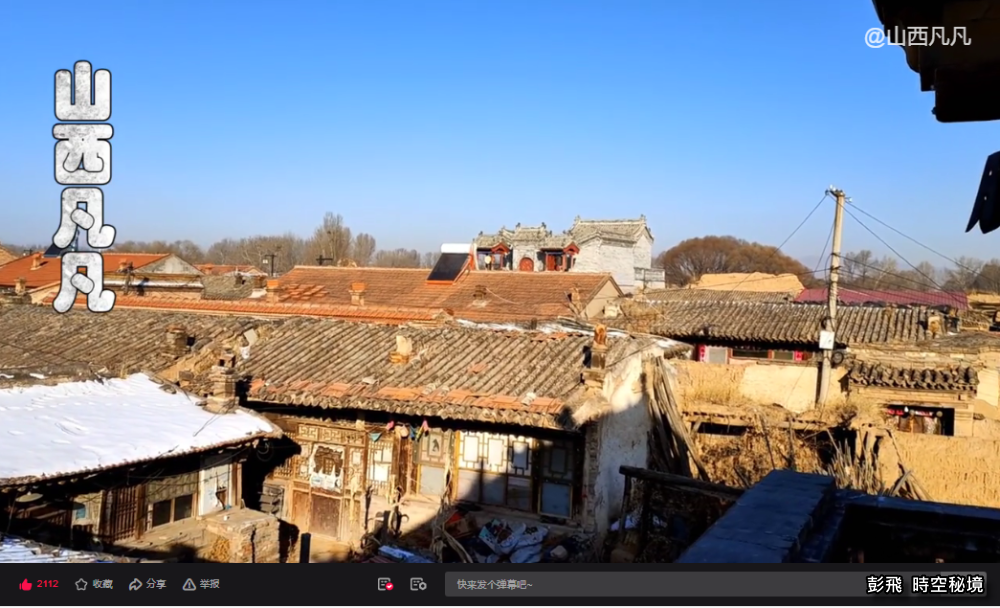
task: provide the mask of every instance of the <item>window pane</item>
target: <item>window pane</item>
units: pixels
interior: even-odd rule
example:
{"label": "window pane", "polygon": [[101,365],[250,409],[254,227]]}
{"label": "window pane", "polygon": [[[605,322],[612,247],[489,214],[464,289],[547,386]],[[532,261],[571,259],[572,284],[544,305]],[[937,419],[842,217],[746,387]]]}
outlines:
{"label": "window pane", "polygon": [[527,511],[531,509],[531,479],[522,477],[512,477],[507,478],[507,506],[513,508]]}
{"label": "window pane", "polygon": [[444,468],[421,465],[419,475],[419,493],[424,495],[435,496],[440,496],[444,493],[445,479],[445,472]]}
{"label": "window pane", "polygon": [[480,502],[480,490],[481,472],[469,470],[459,470],[457,482],[457,499],[472,502]]}
{"label": "window pane", "polygon": [[543,483],[541,495],[541,512],[545,514],[568,518],[571,514],[571,487],[567,485],[548,483]]}
{"label": "window pane", "polygon": [[528,457],[529,451],[527,442],[515,441],[513,444],[513,452],[512,463],[515,468],[525,470],[528,468]]}
{"label": "window pane", "polygon": [[170,523],[171,519],[171,514],[172,500],[165,500],[153,504],[152,511],[152,526],[158,526]]}
{"label": "window pane", "polygon": [[482,474],[482,503],[490,505],[504,505],[506,496],[506,476],[486,473]]}
{"label": "window pane", "polygon": [[742,349],[733,348],[732,351],[732,358],[748,358],[767,359],[769,354],[769,350],[749,349],[750,348]]}
{"label": "window pane", "polygon": [[708,363],[728,363],[728,351],[726,348],[716,347],[706,347],[706,359]]}
{"label": "window pane", "polygon": [[549,448],[549,471],[555,475],[563,475],[567,470],[567,455],[565,449],[554,446]]}
{"label": "window pane", "polygon": [[191,517],[193,513],[193,494],[174,498],[174,521],[186,519]]}
{"label": "window pane", "polygon": [[789,361],[795,361],[795,351],[777,350],[772,352],[772,358],[776,360]]}

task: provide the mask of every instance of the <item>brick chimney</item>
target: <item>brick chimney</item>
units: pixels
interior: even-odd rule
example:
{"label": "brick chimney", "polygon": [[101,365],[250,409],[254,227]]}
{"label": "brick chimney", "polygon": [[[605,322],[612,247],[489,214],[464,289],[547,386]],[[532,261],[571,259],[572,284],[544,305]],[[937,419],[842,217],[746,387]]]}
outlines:
{"label": "brick chimney", "polygon": [[32,257],[32,261],[31,270],[39,270],[42,266],[42,253],[35,253]]}
{"label": "brick chimney", "polygon": [[486,301],[487,291],[486,287],[483,285],[475,285],[473,293],[473,301],[476,303],[485,304]]}
{"label": "brick chimney", "polygon": [[267,279],[265,284],[266,288],[266,301],[270,302],[274,302],[278,301],[279,285],[279,281],[276,279]]}
{"label": "brick chimney", "polygon": [[19,296],[26,294],[27,290],[25,277],[17,277],[15,284],[15,294]]}
{"label": "brick chimney", "polygon": [[366,288],[365,282],[353,282],[349,290],[349,293],[351,297],[351,304],[354,306],[364,306],[364,295]]}
{"label": "brick chimney", "polygon": [[598,389],[603,388],[606,372],[607,338],[607,328],[603,325],[596,325],[594,332],[594,340],[590,349],[590,357],[589,366],[584,370],[583,374],[584,384],[589,387]]}
{"label": "brick chimney", "polygon": [[189,353],[188,341],[189,337],[186,331],[183,327],[174,325],[167,328],[165,338],[165,347],[164,351],[166,355],[175,358],[183,356]]}
{"label": "brick chimney", "polygon": [[413,355],[413,347],[412,340],[408,337],[401,335],[396,335],[396,348],[390,355],[390,362],[398,364],[403,364],[409,362]]}
{"label": "brick chimney", "polygon": [[232,352],[226,351],[220,357],[217,365],[213,366],[210,373],[211,393],[206,404],[206,410],[216,413],[223,413],[228,411],[237,404],[236,389],[236,383],[235,356]]}

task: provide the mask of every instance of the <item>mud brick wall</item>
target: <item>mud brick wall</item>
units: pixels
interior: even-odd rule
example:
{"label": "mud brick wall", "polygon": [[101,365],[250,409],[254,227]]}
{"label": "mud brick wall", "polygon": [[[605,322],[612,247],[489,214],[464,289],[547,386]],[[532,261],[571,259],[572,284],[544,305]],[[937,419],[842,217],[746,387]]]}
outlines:
{"label": "mud brick wall", "polygon": [[217,519],[209,523],[208,531],[218,537],[228,541],[228,563],[278,563],[280,559],[280,527],[278,519],[270,515],[250,510],[235,511],[229,520]]}
{"label": "mud brick wall", "polygon": [[[954,437],[895,433],[894,438],[903,461],[934,501],[967,505],[1000,508],[1000,440],[975,437]],[[879,463],[883,480],[891,485],[901,475],[895,450],[883,440],[879,450]]]}
{"label": "mud brick wall", "polygon": [[852,348],[852,354],[860,361],[878,362],[884,365],[921,368],[950,367],[963,364],[977,367],[979,381],[975,397],[992,407],[997,408],[1000,401],[1000,352],[979,352],[971,350],[960,352],[935,352],[912,350],[901,348],[873,349]]}

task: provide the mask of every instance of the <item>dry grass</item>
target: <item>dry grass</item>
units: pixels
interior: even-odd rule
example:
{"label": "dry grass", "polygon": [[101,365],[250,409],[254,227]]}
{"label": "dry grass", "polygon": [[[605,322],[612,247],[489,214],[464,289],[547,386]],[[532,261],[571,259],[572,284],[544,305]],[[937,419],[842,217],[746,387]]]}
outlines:
{"label": "dry grass", "polygon": [[789,434],[788,430],[768,426],[765,422],[755,427],[750,427],[741,436],[698,435],[698,442],[712,481],[735,487],[750,487],[775,469],[793,469],[801,472],[816,473],[824,470],[815,438],[807,437],[799,433]]}
{"label": "dry grass", "polygon": [[703,403],[723,405],[743,405],[748,401],[741,393],[739,384],[726,382],[712,383],[701,382],[683,389],[684,398],[691,403]]}
{"label": "dry grass", "polygon": [[856,453],[845,444],[834,444],[834,451],[830,462],[823,472],[834,478],[839,488],[860,491],[875,495],[887,495],[891,493],[891,488],[886,487],[880,472],[880,468],[877,458],[868,452]]}

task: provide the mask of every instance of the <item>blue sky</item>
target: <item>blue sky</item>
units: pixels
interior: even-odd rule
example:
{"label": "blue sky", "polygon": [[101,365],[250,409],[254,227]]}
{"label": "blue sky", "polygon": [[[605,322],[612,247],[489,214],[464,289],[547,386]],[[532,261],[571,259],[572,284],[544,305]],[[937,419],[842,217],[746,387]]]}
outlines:
{"label": "blue sky", "polygon": [[[985,158],[1000,146],[997,124],[941,125],[932,118],[933,95],[919,93],[918,77],[907,69],[899,48],[871,49],[864,44],[865,31],[879,25],[870,2],[765,0],[626,0],[233,2],[105,2],[90,17],[70,18],[79,2],[0,2],[0,50],[5,62],[0,128],[1,242],[47,242],[57,226],[60,186],[53,181],[53,73],[82,58],[113,72],[114,179],[105,189],[108,222],[117,227],[120,240],[184,239],[208,244],[220,237],[291,231],[307,235],[327,211],[339,212],[354,230],[374,234],[380,247],[430,249],[517,222],[567,228],[575,216],[610,218],[647,215],[661,250],[687,237],[726,233],[776,245],[801,221],[831,183],[846,190],[857,205],[948,256],[994,257],[999,236],[963,233]],[[814,259],[822,248],[833,216],[830,204],[785,247],[792,255]],[[873,223],[867,223],[909,259],[945,262]],[[848,218],[843,247],[889,252]]]}

